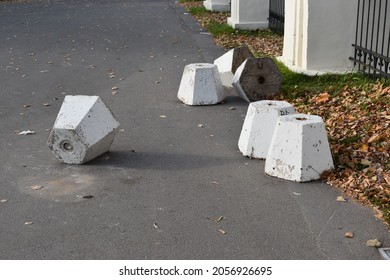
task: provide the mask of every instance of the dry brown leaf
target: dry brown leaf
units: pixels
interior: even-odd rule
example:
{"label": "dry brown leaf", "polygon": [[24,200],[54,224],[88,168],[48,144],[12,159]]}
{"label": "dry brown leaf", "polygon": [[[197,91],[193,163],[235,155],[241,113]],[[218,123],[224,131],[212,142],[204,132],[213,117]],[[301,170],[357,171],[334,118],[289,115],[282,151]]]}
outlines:
{"label": "dry brown leaf", "polygon": [[43,188],[43,186],[41,185],[35,185],[31,186],[31,189],[34,190],[39,190]]}
{"label": "dry brown leaf", "polygon": [[222,229],[219,229],[219,232],[224,235],[225,233],[226,235],[226,231]]}
{"label": "dry brown leaf", "polygon": [[325,92],[326,93],[322,93],[317,96],[313,98],[313,101],[317,103],[323,103],[329,101],[330,97],[329,93]]}
{"label": "dry brown leaf", "polygon": [[354,236],[355,235],[351,232],[347,232],[343,235],[347,238],[353,238]]}
{"label": "dry brown leaf", "polygon": [[336,200],[336,201],[341,202],[346,202],[345,198],[342,196],[338,196]]}
{"label": "dry brown leaf", "polygon": [[2,199],[1,198],[0,203],[5,203],[9,200],[5,199]]}

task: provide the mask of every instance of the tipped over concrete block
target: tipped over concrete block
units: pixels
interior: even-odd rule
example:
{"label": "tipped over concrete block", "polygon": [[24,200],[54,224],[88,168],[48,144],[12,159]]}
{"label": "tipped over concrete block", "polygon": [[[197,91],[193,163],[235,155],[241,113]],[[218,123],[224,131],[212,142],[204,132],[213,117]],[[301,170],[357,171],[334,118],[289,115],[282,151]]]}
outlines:
{"label": "tipped over concrete block", "polygon": [[223,85],[227,87],[232,87],[232,83],[233,77],[236,71],[241,64],[248,58],[252,58],[254,57],[248,46],[242,46],[230,50],[226,53],[215,60],[214,63],[218,68],[221,78]]}
{"label": "tipped over concrete block", "polygon": [[114,139],[119,124],[109,109],[98,96],[80,96],[66,96],[61,107],[47,142],[47,146],[51,149],[60,162],[70,164],[82,164],[93,159],[98,156],[108,151]]}
{"label": "tipped over concrete block", "polygon": [[233,86],[239,95],[241,97],[248,102],[251,102],[269,99],[279,92],[283,78],[276,65],[271,58],[248,58],[241,64],[234,75],[232,82]]}
{"label": "tipped over concrete block", "polygon": [[265,159],[267,155],[276,124],[279,116],[294,114],[295,110],[293,106],[287,102],[283,101],[274,101],[264,100],[255,102],[249,104],[248,110],[245,119],[241,132],[238,144],[239,149],[243,155],[253,158]]}
{"label": "tipped over concrete block", "polygon": [[178,99],[188,105],[211,105],[219,103],[225,99],[225,95],[220,76],[216,65],[208,63],[198,63],[196,64],[190,64],[185,67],[178,92]]}
{"label": "tipped over concrete block", "polygon": [[319,179],[324,171],[333,169],[334,167],[324,123],[321,117],[312,115],[298,114],[291,114],[293,115],[282,116],[278,119],[266,159],[265,168],[265,173],[272,176],[292,181],[303,182]]}

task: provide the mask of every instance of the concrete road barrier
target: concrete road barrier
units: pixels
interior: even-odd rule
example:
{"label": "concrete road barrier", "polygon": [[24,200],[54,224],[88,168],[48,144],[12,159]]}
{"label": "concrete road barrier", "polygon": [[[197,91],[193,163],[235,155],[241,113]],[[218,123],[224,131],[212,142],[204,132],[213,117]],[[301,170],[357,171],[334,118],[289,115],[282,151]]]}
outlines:
{"label": "concrete road barrier", "polygon": [[236,71],[241,64],[248,58],[252,58],[254,57],[248,46],[242,46],[230,50],[223,55],[218,58],[214,61],[214,64],[217,65],[221,78],[223,85],[227,87],[232,87],[232,83],[233,77]]}
{"label": "concrete road barrier", "polygon": [[211,105],[219,103],[225,99],[225,95],[219,72],[216,65],[208,63],[198,63],[196,64],[190,64],[185,67],[178,92],[178,99],[188,105]]}
{"label": "concrete road barrier", "polygon": [[114,139],[119,124],[109,109],[98,96],[66,96],[61,107],[54,125],[47,142],[47,146],[51,149],[60,162],[70,164],[82,164],[93,159],[98,156],[108,151]]}
{"label": "concrete road barrier", "polygon": [[321,117],[312,115],[297,114],[279,117],[271,142],[265,165],[265,173],[269,175],[288,180],[300,182],[304,182],[319,179],[324,171],[333,169],[334,167],[324,123]]}
{"label": "concrete road barrier", "polygon": [[294,114],[295,110],[293,106],[287,102],[283,101],[274,101],[264,100],[251,103],[249,105],[238,143],[238,146],[243,155],[253,158],[265,159],[267,155],[269,147],[274,131],[279,116]]}
{"label": "concrete road barrier", "polygon": [[233,86],[236,90],[240,97],[249,102],[271,99],[275,94],[279,92],[283,78],[276,65],[271,58],[248,58],[241,64],[234,75],[232,82]]}

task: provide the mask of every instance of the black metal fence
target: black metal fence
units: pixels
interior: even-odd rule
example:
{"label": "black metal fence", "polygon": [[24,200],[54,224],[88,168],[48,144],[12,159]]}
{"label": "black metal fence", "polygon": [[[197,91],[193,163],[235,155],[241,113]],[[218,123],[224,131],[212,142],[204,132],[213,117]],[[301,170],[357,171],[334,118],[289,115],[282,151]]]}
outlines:
{"label": "black metal fence", "polygon": [[389,14],[390,4],[387,0],[358,0],[357,18],[356,25],[356,34],[355,43],[351,45],[354,47],[354,57],[350,57],[359,70],[373,76],[378,77],[390,78],[390,60],[389,56],[390,46],[390,12]]}
{"label": "black metal fence", "polygon": [[285,8],[285,0],[270,0],[269,5],[269,28],[274,31],[279,33],[283,33],[284,31],[284,24],[285,14],[284,16]]}

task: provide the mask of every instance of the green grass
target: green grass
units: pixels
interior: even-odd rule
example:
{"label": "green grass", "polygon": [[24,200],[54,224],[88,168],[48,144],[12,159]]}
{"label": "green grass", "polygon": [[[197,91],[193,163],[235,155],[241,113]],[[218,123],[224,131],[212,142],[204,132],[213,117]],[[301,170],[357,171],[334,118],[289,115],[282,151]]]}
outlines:
{"label": "green grass", "polygon": [[[365,74],[353,72],[344,74],[327,74],[311,76],[294,72],[289,69],[282,63],[278,61],[275,61],[284,78],[281,88],[281,93],[285,96],[293,99],[303,94],[310,92],[314,94],[323,92],[327,92],[330,94],[340,92],[345,86],[358,88],[364,90],[365,88],[369,89],[369,85],[378,82]],[[389,81],[382,81],[385,85],[390,83]]]}
{"label": "green grass", "polygon": [[235,31],[231,26],[226,23],[222,24],[215,21],[211,21],[207,24],[206,28],[212,35],[216,36],[226,34],[231,34],[235,32]]}
{"label": "green grass", "polygon": [[206,14],[211,12],[209,11],[203,6],[200,7],[193,7],[189,8],[189,12],[193,15],[201,15]]}
{"label": "green grass", "polygon": [[179,0],[179,3],[194,2],[199,2],[203,0]]}

